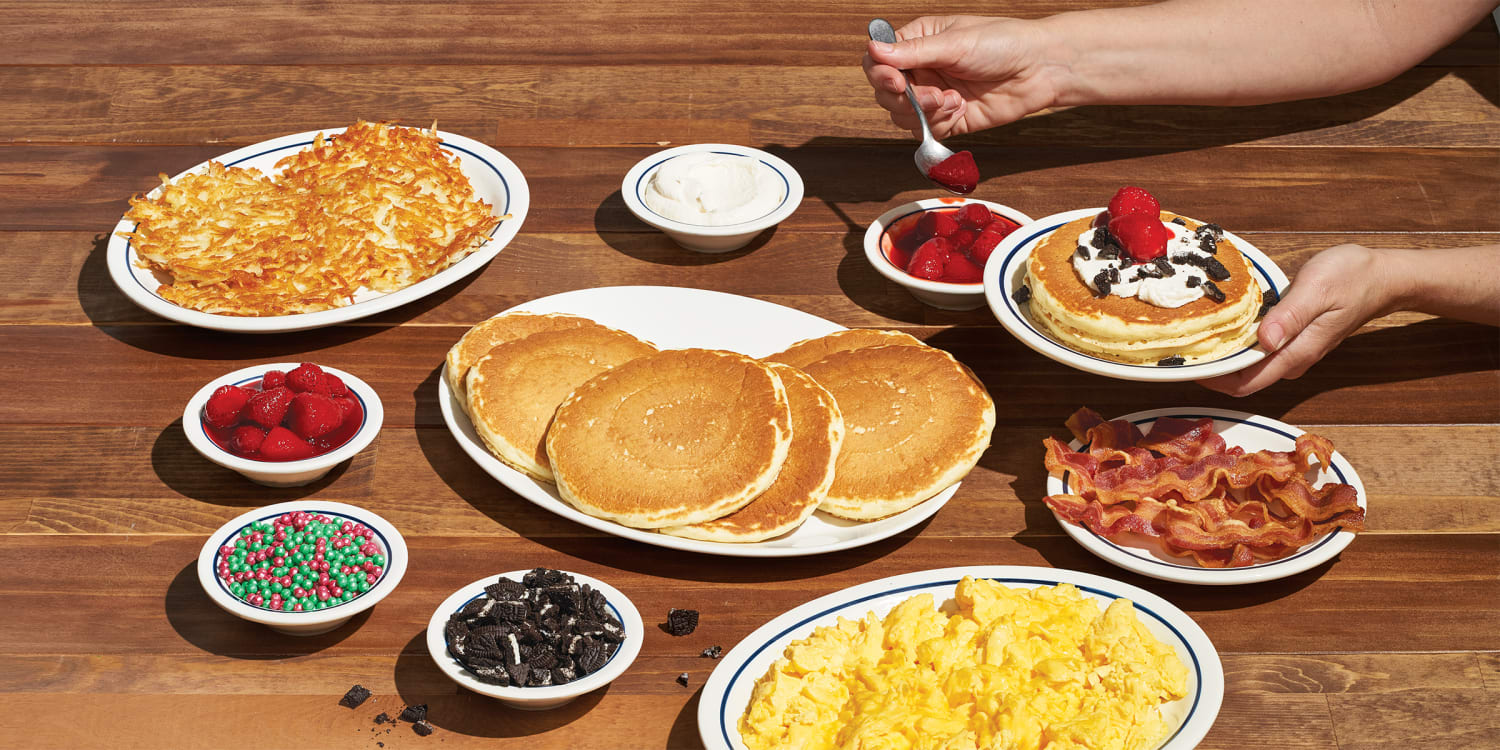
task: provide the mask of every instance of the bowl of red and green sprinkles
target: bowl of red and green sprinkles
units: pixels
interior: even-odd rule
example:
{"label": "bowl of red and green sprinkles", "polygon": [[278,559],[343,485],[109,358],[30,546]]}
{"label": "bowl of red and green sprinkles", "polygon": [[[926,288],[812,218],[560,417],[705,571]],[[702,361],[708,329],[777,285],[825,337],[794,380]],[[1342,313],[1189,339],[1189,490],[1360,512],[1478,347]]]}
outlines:
{"label": "bowl of red and green sprinkles", "polygon": [[396,587],[407,569],[407,548],[401,535],[390,523],[368,510],[341,503],[303,500],[271,505],[244,513],[220,527],[204,544],[197,563],[199,581],[213,602],[228,612],[286,634],[308,636],[329,632],[378,603]]}

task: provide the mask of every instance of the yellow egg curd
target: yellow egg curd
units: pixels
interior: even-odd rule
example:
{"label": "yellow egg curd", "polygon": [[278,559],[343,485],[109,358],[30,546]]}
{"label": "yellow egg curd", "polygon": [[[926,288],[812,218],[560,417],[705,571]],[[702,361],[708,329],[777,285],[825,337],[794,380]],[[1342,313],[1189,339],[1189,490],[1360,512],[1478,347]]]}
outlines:
{"label": "yellow egg curd", "polygon": [[758,683],[738,729],[750,750],[777,748],[860,750],[1145,750],[1155,747],[1169,731],[1159,706],[1186,696],[1188,672],[1172,648],[1156,639],[1139,620],[1130,601],[1116,598],[1105,610],[1070,584],[1031,589],[1011,588],[989,580],[963,578],[947,611],[938,611],[930,594],[913,595],[881,618],[871,612],[858,622],[843,618],[790,645]]}

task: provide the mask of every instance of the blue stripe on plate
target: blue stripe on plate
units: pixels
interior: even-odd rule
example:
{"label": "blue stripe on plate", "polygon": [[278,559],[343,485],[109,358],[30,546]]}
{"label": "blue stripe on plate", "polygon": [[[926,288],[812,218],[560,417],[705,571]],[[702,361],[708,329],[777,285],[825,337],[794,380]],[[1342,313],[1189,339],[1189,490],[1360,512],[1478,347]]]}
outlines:
{"label": "blue stripe on plate", "polygon": [[[763,651],[807,625],[852,606],[875,599],[908,592],[920,592],[927,589],[955,586],[961,579],[919,583],[887,591],[874,593],[846,602],[834,605],[789,626],[770,638],[745,658],[726,684],[719,708],[719,716],[721,735],[727,748],[735,747],[729,735],[728,699],[734,684],[738,681],[745,670]],[[1192,673],[1196,687],[1191,707],[1176,731],[1158,746],[1163,746],[1171,742],[1191,720],[1200,702],[1202,694],[1202,671],[1198,656],[1187,639],[1173,624],[1151,609],[1132,601],[1137,611],[1144,612],[1170,630],[1187,651],[1192,661]],[[1035,579],[1009,578],[988,578],[993,581],[1004,584],[1034,584],[1040,586],[1055,586],[1063,582]],[[1125,598],[1117,594],[1088,586],[1070,584],[1081,590],[1111,599]]]}
{"label": "blue stripe on plate", "polygon": [[[1268,431],[1295,441],[1295,436],[1285,431],[1271,426],[1233,417],[1202,414],[1172,414],[1161,415],[1135,420],[1132,424],[1139,425],[1165,417],[1194,420],[1204,418],[1236,423]],[[1086,526],[1074,524],[1106,544],[1134,558],[1166,567],[1197,571],[1220,570],[1196,565],[1186,565],[1168,562],[1152,557],[1142,557],[1104,537],[1098,534]],[[1295,560],[1310,553],[1331,541],[1340,532],[1331,531],[1315,544],[1305,548],[1288,557],[1235,569],[1242,570],[1262,569]],[[1341,483],[1348,483],[1345,475],[1335,462],[1331,461],[1329,467]],[[1070,491],[1069,482],[1071,472],[1065,471],[1062,477],[1065,492]],[[1088,450],[1088,444],[1084,444],[1079,450]],[[1065,520],[1059,519],[1061,523],[1072,523]]]}
{"label": "blue stripe on plate", "polygon": [[[754,158],[762,164],[773,171],[783,181],[783,197],[780,203],[760,216],[738,223],[742,224],[755,221],[777,211],[784,205],[790,196],[789,181],[783,172],[770,163],[747,154],[731,152],[713,151],[709,153],[747,158]],[[650,207],[643,199],[643,183],[659,166],[667,161],[696,152],[688,152],[665,158],[647,167],[638,178],[635,188],[637,199],[645,210],[667,221],[671,221],[681,224],[685,223],[663,216]],[[716,225],[712,228],[719,229],[735,225]]]}
{"label": "blue stripe on plate", "polygon": [[[1014,260],[1025,251],[1025,256],[1029,257],[1031,245],[1040,237],[1057,229],[1068,222],[1063,222],[1038,230],[1015,247],[1003,260],[999,275],[999,283],[1007,310],[1016,317],[1024,327],[1052,346],[1072,354],[1109,364],[1151,370],[1187,368],[1225,361],[1242,355],[1254,349],[1253,345],[1215,360],[1200,362],[1175,368],[1164,368],[1154,365],[1138,365],[1101,358],[1075,350],[1060,343],[1034,327],[1026,316],[1019,310],[1006,287],[1007,281],[1011,275],[1010,268]],[[1252,265],[1258,275],[1270,289],[1280,296],[1282,292],[1260,264],[1250,256],[1242,252],[1242,257]]]}
{"label": "blue stripe on plate", "polygon": [[[493,172],[501,181],[505,191],[504,205],[499,212],[503,215],[509,212],[510,192],[508,183],[499,169],[488,160],[473,151],[444,141],[442,145],[446,148],[462,152],[481,162]],[[315,141],[309,140],[263,151],[229,162],[224,166],[236,166],[246,161],[270,154],[291,149],[300,149],[311,144]],[[161,299],[154,289],[148,288],[135,273],[130,274],[146,292]],[[124,249],[127,267],[133,267],[129,262],[132,246],[131,240],[127,237]],[[489,233],[491,238],[504,222],[502,219]],[[138,228],[139,222],[131,228],[132,233]]]}
{"label": "blue stripe on plate", "polygon": [[[218,563],[222,555],[220,551],[224,546],[232,546],[240,531],[252,524],[276,518],[290,511],[284,511],[267,515],[247,522],[236,529],[215,549],[212,572],[219,587],[231,599],[238,603],[256,610],[294,616],[326,611],[359,601],[365,593],[321,610],[306,610],[299,612],[272,610],[268,607],[259,607],[252,605],[235,595],[218,575]],[[319,514],[363,524],[376,535],[387,559],[382,573],[375,585],[383,583],[392,563],[392,549],[388,541],[381,531],[373,525],[365,521],[337,511],[318,510],[315,505],[300,510],[312,514]]]}

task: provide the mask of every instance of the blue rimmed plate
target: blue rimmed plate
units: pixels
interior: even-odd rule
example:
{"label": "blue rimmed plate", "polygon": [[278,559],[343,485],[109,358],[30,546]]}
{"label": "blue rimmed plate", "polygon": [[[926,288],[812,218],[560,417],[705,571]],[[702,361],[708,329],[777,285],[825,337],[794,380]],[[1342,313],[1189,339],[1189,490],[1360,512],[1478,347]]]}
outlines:
{"label": "blue rimmed plate", "polygon": [[[1355,533],[1341,530],[1322,535],[1287,557],[1238,568],[1206,568],[1198,566],[1192,559],[1170,556],[1153,539],[1133,534],[1114,540],[1103,537],[1083,526],[1066,521],[1054,513],[1066,533],[1090,552],[1111,563],[1136,573],[1163,580],[1200,585],[1235,585],[1278,579],[1305,571],[1332,559],[1354,539]],[[1159,409],[1137,412],[1120,417],[1133,423],[1145,433],[1158,418],[1171,417],[1192,420],[1208,417],[1214,419],[1214,431],[1223,437],[1230,447],[1238,446],[1249,452],[1262,450],[1289,451],[1294,449],[1296,437],[1305,431],[1273,419],[1238,411],[1195,407]],[[1315,487],[1331,481],[1354,486],[1360,508],[1367,508],[1366,490],[1354,468],[1342,454],[1334,451],[1330,466],[1320,467],[1310,479]],[[1047,495],[1071,494],[1070,473],[1052,473],[1047,480]],[[1075,450],[1081,449],[1081,443],[1076,440],[1069,444]]]}
{"label": "blue rimmed plate", "polygon": [[[1132,365],[1081,353],[1050,337],[1032,322],[1027,311],[1011,296],[1024,282],[1028,260],[1033,249],[1055,230],[1076,219],[1096,215],[1105,209],[1101,207],[1068,211],[1039,219],[1016,230],[996,248],[984,270],[983,282],[987,303],[1003,327],[1028,347],[1054,360],[1083,371],[1118,379],[1159,382],[1191,381],[1235,372],[1262,360],[1266,353],[1256,345],[1214,360],[1179,366]],[[1242,252],[1262,289],[1272,289],[1279,295],[1284,294],[1290,281],[1271,259],[1241,237],[1225,230],[1224,235]]]}
{"label": "blue rimmed plate", "polygon": [[[355,295],[353,304],[324,311],[275,316],[251,317],[212,314],[181,307],[159,296],[156,291],[163,280],[139,265],[134,247],[121,233],[133,231],[135,223],[122,219],[113,230],[106,252],[107,264],[113,282],[132,302],[160,317],[192,326],[241,333],[281,333],[335,325],[370,316],[425,297],[479,270],[499,253],[518,232],[529,208],[529,189],[522,173],[508,158],[487,145],[462,136],[438,131],[444,149],[457,158],[462,171],[472,184],[478,197],[494,207],[495,215],[512,215],[497,225],[486,242],[457,263],[428,278],[397,291],[385,293],[362,289]],[[346,130],[341,127],[299,133],[257,143],[213,158],[226,166],[256,168],[267,174],[276,175],[275,163],[310,145],[318,133],[333,136]],[[208,170],[208,162],[203,162],[171,178],[173,182],[187,175]]]}
{"label": "blue rimmed plate", "polygon": [[951,599],[956,585],[965,576],[991,579],[1014,588],[1032,588],[1070,583],[1105,606],[1118,597],[1133,601],[1139,619],[1156,638],[1173,647],[1189,672],[1187,696],[1162,706],[1163,717],[1173,733],[1153,750],[1190,750],[1206,735],[1218,714],[1224,695],[1224,673],[1216,650],[1202,629],[1186,614],[1171,603],[1143,589],[1100,576],[1073,571],[1025,566],[966,566],[914,572],[857,585],[814,600],[778,616],[746,637],[721,660],[705,685],[698,709],[699,732],[707,750],[744,750],[737,724],[749,705],[754,686],[792,641],[808,637],[817,627],[834,624],[839,618],[858,619],[871,610],[882,616],[904,600],[921,593],[931,593],[939,606]]}

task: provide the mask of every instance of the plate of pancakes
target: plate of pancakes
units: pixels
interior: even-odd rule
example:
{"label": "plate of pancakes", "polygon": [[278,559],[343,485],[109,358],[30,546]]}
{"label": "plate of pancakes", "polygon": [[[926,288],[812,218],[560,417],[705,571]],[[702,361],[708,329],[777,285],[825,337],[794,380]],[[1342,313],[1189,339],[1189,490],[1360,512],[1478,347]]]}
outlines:
{"label": "plate of pancakes", "polygon": [[1089,208],[1065,212],[1039,219],[1016,230],[998,246],[983,274],[986,299],[1001,325],[1028,347],[1056,361],[1087,372],[1127,380],[1167,382],[1196,380],[1235,372],[1262,360],[1266,353],[1255,343],[1259,320],[1287,288],[1289,280],[1269,257],[1241,238],[1221,228],[1165,211],[1161,212],[1164,224],[1174,227],[1173,232],[1192,239],[1200,230],[1216,236],[1214,257],[1228,277],[1214,281],[1213,288],[1225,298],[1220,302],[1205,296],[1175,308],[1154,306],[1133,297],[1098,295],[1079,277],[1071,258],[1087,244],[1078,242],[1104,208]]}
{"label": "plate of pancakes", "polygon": [[625,286],[580,290],[541,298],[507,310],[473,327],[449,350],[440,384],[440,407],[446,423],[464,451],[498,481],[528,501],[593,529],[659,546],[722,555],[771,557],[816,554],[856,547],[896,535],[931,517],[948,501],[988,445],[994,422],[994,403],[976,376],[950,355],[904,333],[844,327],[781,305],[725,293],[676,287]]}

